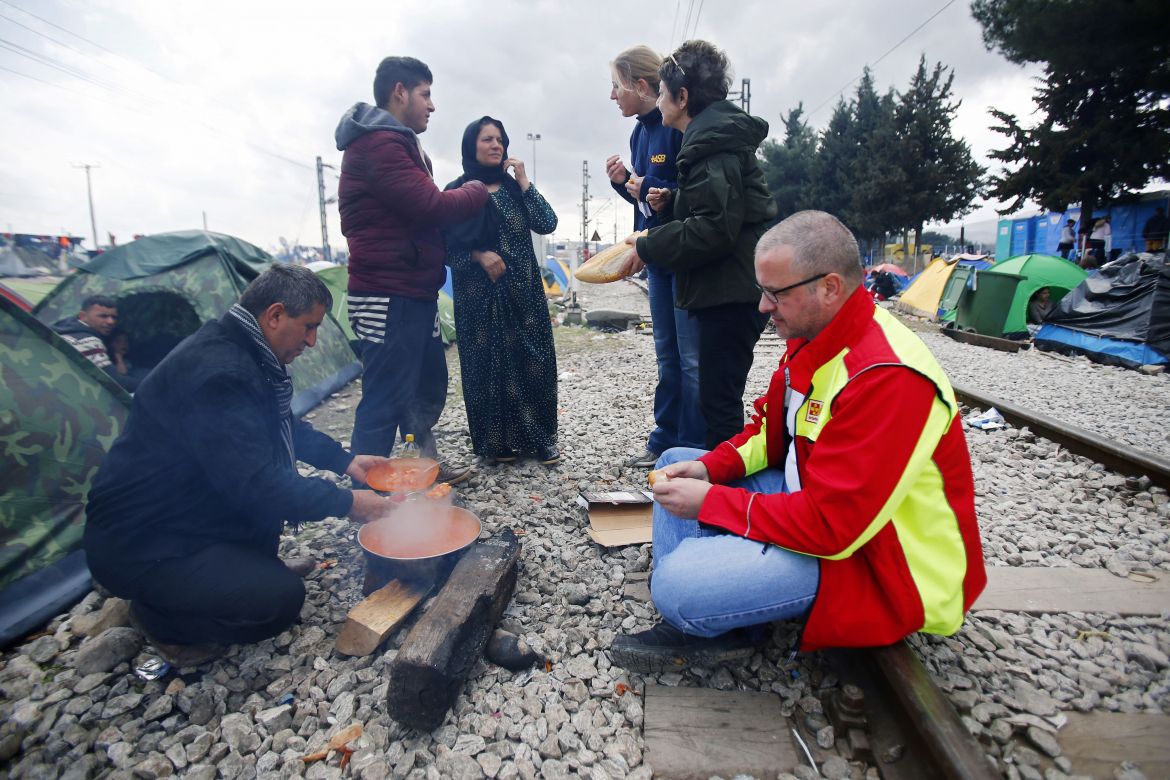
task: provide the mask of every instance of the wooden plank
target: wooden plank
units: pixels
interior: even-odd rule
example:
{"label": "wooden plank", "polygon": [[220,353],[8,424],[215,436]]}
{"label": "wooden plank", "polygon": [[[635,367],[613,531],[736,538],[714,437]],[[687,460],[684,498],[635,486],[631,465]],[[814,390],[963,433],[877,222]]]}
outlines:
{"label": "wooden plank", "polygon": [[337,651],[347,656],[364,656],[373,652],[422,600],[430,590],[429,586],[393,580],[369,595],[351,610],[335,644]]}
{"label": "wooden plank", "polygon": [[647,762],[655,777],[703,780],[715,775],[726,777],[745,775],[757,777],[776,777],[779,772],[792,772],[798,764],[805,764],[792,740],[789,722],[781,713],[779,696],[769,693],[672,687],[647,683],[644,698],[644,735]]}
{"label": "wooden plank", "polygon": [[1029,342],[1012,340],[989,336],[973,332],[960,330],[956,327],[944,327],[940,329],[943,334],[957,341],[970,344],[994,349],[1000,351],[1012,353],[1017,352]]}
{"label": "wooden plank", "polygon": [[1170,778],[1170,717],[1164,714],[1099,712],[1089,713],[1067,712],[1068,723],[1056,736],[1065,756],[1072,762],[1072,774],[1085,775],[1103,780],[1112,780],[1121,762],[1132,761],[1147,778]]}
{"label": "wooden plank", "polygon": [[390,665],[387,710],[391,717],[409,727],[428,732],[439,726],[460,692],[471,669],[482,653],[503,610],[510,599],[515,586],[520,545],[512,529],[505,529],[501,535],[479,542],[458,562],[444,586],[405,638],[397,655]]}
{"label": "wooden plank", "polygon": [[988,567],[988,586],[973,605],[973,610],[997,610],[1028,613],[1097,612],[1137,616],[1158,616],[1170,606],[1170,578],[1161,578],[1151,584],[1118,577],[1105,570],[1077,568],[1025,567]]}

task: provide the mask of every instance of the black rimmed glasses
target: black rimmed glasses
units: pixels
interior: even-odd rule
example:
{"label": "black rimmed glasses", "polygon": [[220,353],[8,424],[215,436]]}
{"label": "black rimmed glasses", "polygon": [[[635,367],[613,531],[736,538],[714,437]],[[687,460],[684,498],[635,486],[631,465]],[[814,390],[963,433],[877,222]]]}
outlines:
{"label": "black rimmed glasses", "polygon": [[784,293],[819,280],[829,275],[826,271],[790,285],[780,288],[772,289],[761,286],[757,282],[756,286],[763,296],[767,298],[772,304],[780,304],[779,296]]}

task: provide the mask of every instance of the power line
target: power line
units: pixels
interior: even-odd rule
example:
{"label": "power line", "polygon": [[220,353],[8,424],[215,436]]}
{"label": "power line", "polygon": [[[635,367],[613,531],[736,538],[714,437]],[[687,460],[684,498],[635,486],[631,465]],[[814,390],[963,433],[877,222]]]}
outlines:
{"label": "power line", "polygon": [[[5,4],[53,28],[57,29],[113,56],[126,62],[132,62],[125,57],[100,44],[36,14],[8,0],[0,0]],[[148,71],[166,80],[166,77],[147,66],[136,63],[131,63]]]}
{"label": "power line", "polygon": [[0,14],[0,18],[26,30],[34,34],[42,37],[58,45],[73,51],[84,56],[89,56],[87,53],[69,44],[54,38],[34,28],[24,24],[4,14]]}
{"label": "power line", "polygon": [[[73,77],[115,93],[119,93],[160,108],[166,109],[158,99],[94,77],[84,71],[72,67],[20,45],[4,39],[0,39],[0,47],[38,64],[52,68]],[[313,166],[247,140],[232,135],[198,117],[192,117],[191,119],[219,136],[241,142],[260,153],[307,170],[313,170]],[[85,94],[62,85],[40,79],[5,67],[5,70],[45,84],[79,94]],[[134,110],[139,113],[147,114],[137,107],[124,106],[110,101],[103,101],[92,95],[85,96],[118,108]]]}
{"label": "power line", "polygon": [[676,32],[681,0],[676,0],[676,8],[673,21],[669,47],[669,51],[673,51],[673,43],[675,39]]}
{"label": "power line", "polygon": [[699,20],[703,7],[705,0],[700,0],[698,11],[696,13],[694,23],[692,27],[691,38],[695,37],[697,34],[697,29]]}
{"label": "power line", "polygon": [[51,87],[54,87],[80,95],[96,99],[80,91],[39,78],[4,66],[0,66],[0,70],[8,72],[18,76],[32,80]]}
{"label": "power line", "polygon": [[[949,1],[871,64],[875,66],[912,37],[955,2],[954,0]],[[845,90],[860,78],[862,74],[858,74],[815,108],[807,114],[810,118],[831,101],[842,94]]]}

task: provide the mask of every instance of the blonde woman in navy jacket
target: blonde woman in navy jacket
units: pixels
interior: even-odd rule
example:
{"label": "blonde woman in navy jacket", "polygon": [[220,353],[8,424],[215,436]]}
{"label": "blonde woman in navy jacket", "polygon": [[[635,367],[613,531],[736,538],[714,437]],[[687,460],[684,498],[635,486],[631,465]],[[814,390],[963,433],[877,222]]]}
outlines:
{"label": "blonde woman in navy jacket", "polygon": [[[607,174],[615,191],[635,207],[634,229],[638,231],[654,227],[663,221],[646,200],[651,189],[677,189],[676,158],[682,143],[682,133],[662,125],[662,113],[656,106],[659,89],[658,71],[663,58],[648,46],[636,46],[620,53],[611,64],[612,88],[610,98],[616,102],[623,116],[637,118],[631,137],[631,159],[629,169],[618,154],[607,159]],[[675,306],[674,272],[660,267],[647,267],[647,277],[658,370],[654,407],[655,428],[648,438],[644,453],[629,460],[626,465],[651,468],[661,453],[675,446],[700,447],[704,443],[705,424],[699,403],[698,324],[686,311]]]}

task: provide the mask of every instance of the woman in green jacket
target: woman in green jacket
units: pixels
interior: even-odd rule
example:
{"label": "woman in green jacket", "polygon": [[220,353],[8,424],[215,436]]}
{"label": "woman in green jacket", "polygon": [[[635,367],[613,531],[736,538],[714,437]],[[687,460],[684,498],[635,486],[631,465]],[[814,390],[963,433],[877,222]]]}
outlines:
{"label": "woman in green jacket", "polygon": [[725,99],[731,82],[730,65],[724,53],[707,41],[687,41],[665,59],[659,73],[661,84],[659,102],[664,124],[684,132],[677,160],[678,191],[651,190],[650,204],[672,218],[636,241],[636,252],[626,270],[638,272],[643,263],[672,271],[676,280],[676,305],[691,312],[700,326],[699,361],[700,404],[706,421],[706,448],[711,449],[741,431],[744,424],[742,399],[755,345],[768,319],[758,309],[760,294],[754,275],[754,247],[777,211],[755,153],[768,133],[768,122],[749,115]]}

